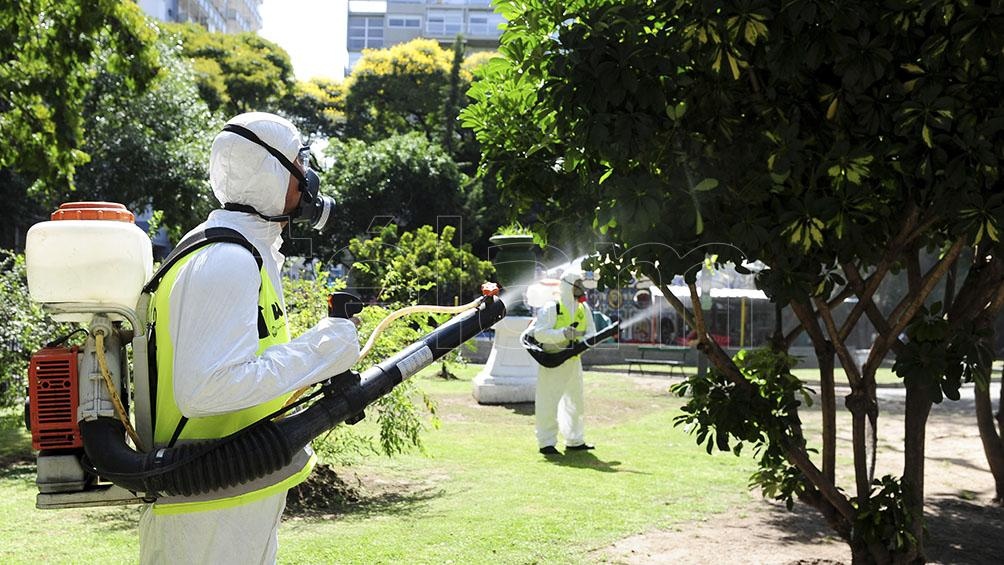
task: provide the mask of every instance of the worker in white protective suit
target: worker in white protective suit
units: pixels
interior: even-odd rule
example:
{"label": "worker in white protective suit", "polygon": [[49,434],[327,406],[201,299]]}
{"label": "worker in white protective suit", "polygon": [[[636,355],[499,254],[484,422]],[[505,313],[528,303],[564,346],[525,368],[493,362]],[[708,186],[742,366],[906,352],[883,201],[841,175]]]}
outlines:
{"label": "worker in white protective suit", "polygon": [[[279,252],[283,228],[302,206],[307,170],[298,131],[289,121],[269,113],[246,113],[233,118],[213,142],[210,156],[210,181],[214,193],[225,209],[214,211],[192,234],[207,228],[231,228],[251,244],[259,257],[243,245],[215,242],[192,252],[169,269],[150,302],[155,335],[157,380],[154,440],[158,447],[199,439],[223,437],[280,408],[292,392],[350,369],[360,354],[355,320],[326,318],[297,338],[289,340],[280,272],[285,257]],[[140,520],[141,563],[240,564],[275,563],[278,545],[276,536],[288,489],[307,478],[316,458],[308,447],[286,467],[252,482],[198,497],[165,497],[145,508]]]}
{"label": "worker in white protective suit", "polygon": [[[539,367],[535,396],[535,412],[536,434],[539,450],[543,455],[559,455],[556,445],[559,430],[564,439],[566,450],[589,450],[595,447],[585,442],[584,425],[583,373],[580,357],[575,355],[556,368]],[[559,288],[559,300],[550,302],[539,310],[532,326],[532,334],[545,351],[553,352],[596,332],[591,311],[586,303],[586,295],[581,273],[570,271],[561,276]]]}

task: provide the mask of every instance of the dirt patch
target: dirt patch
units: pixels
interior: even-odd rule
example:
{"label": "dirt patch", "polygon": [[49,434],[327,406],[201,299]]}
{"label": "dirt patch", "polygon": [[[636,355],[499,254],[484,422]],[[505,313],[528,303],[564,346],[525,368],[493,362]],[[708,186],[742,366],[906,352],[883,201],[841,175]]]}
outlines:
{"label": "dirt patch", "polygon": [[431,474],[419,480],[396,478],[379,475],[371,475],[344,468],[336,468],[323,464],[318,464],[307,480],[290,490],[287,496],[287,504],[283,519],[297,520],[302,519],[328,519],[349,513],[356,515],[408,514],[421,511],[424,502],[443,493],[438,485],[448,480],[448,476],[441,474]]}
{"label": "dirt patch", "polygon": [[318,464],[306,480],[288,491],[286,502],[286,513],[291,516],[337,514],[345,511],[359,502],[362,497],[359,486],[350,484],[345,481],[328,465]]}
{"label": "dirt patch", "polygon": [[[594,553],[593,557],[600,562],[626,564],[677,563],[718,565],[724,562],[760,564],[827,564],[851,562],[849,548],[812,508],[797,504],[791,513],[783,505],[764,500],[753,492],[745,502],[725,513],[697,522],[679,523],[666,530],[643,532],[619,541]],[[927,557],[930,563],[1000,563],[1004,550],[1004,508],[992,505],[993,482],[974,421],[972,400],[945,402],[932,408],[927,431],[925,478],[926,500],[925,515],[929,532],[926,548]],[[901,395],[889,394],[880,400],[879,438],[876,476],[902,474],[903,402]],[[850,421],[842,414],[838,419],[838,462],[850,461]],[[818,408],[804,410],[802,415],[808,435],[817,437],[820,425]],[[664,388],[669,382],[664,379],[637,379],[636,387],[649,392]],[[838,476],[839,487],[853,490],[853,476]],[[844,463],[837,473],[852,471]]]}

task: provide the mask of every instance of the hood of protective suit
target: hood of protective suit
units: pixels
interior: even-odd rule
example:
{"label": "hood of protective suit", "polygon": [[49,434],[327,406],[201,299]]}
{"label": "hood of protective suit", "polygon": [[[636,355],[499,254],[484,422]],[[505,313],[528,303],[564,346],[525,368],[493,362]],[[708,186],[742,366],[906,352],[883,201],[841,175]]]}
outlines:
{"label": "hood of protective suit", "polygon": [[[221,204],[231,203],[251,206],[264,215],[273,216],[282,215],[291,172],[263,147],[234,133],[222,132],[215,137],[210,154],[210,181],[214,194]],[[255,133],[261,140],[279,151],[292,162],[296,160],[301,144],[299,132],[291,122],[277,115],[259,112],[250,112],[233,117],[228,123],[245,127]]]}
{"label": "hood of protective suit", "polygon": [[583,273],[576,271],[567,271],[562,275],[559,287],[559,295],[562,308],[569,313],[575,312],[578,302],[575,298],[573,292],[574,283],[583,279]]}

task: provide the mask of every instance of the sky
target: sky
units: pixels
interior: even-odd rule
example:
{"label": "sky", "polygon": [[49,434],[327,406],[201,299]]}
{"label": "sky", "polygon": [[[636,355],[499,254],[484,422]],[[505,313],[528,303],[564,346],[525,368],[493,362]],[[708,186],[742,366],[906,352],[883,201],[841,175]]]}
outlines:
{"label": "sky", "polygon": [[347,0],[264,0],[260,8],[263,26],[258,33],[263,37],[278,44],[290,54],[297,80],[308,80],[315,77],[342,79],[347,62],[346,39]]}

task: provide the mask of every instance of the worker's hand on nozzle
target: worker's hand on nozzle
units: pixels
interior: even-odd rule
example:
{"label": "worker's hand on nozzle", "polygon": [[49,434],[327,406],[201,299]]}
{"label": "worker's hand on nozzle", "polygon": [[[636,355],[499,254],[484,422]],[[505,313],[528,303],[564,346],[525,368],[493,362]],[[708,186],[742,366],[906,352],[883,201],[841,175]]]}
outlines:
{"label": "worker's hand on nozzle", "polygon": [[568,326],[563,329],[564,338],[570,341],[575,339],[578,333],[574,327]]}

